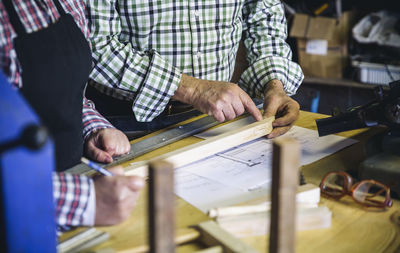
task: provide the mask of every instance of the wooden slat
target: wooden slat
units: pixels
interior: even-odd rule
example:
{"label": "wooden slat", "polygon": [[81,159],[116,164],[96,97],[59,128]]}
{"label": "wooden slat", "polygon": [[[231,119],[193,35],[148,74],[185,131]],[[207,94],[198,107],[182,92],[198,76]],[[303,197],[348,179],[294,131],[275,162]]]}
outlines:
{"label": "wooden slat", "polygon": [[[176,167],[180,167],[199,160],[244,143],[269,134],[272,130],[272,122],[274,121],[274,117],[270,117],[265,119],[240,128],[211,138],[200,142],[159,156],[149,161],[150,162],[157,160],[163,160],[173,164]],[[146,177],[147,175],[147,163],[143,163],[129,166],[125,168],[127,175],[136,175]]]}
{"label": "wooden slat", "polygon": [[223,253],[223,249],[222,246],[215,246],[205,249],[197,251],[195,252],[198,253]]}
{"label": "wooden slat", "polygon": [[175,198],[173,191],[174,184],[173,169],[172,165],[164,161],[156,161],[149,164],[149,230],[150,252],[155,253],[171,253],[175,252],[174,232],[175,222],[174,202]]}
{"label": "wooden slat", "polygon": [[295,218],[296,212],[296,193],[299,180],[299,175],[298,171],[300,167],[299,163],[300,157],[300,145],[296,140],[288,138],[275,139],[273,143],[272,179],[271,200],[272,200],[271,213],[270,237],[269,252],[274,253],[290,253],[295,252],[295,229],[296,222]]}
{"label": "wooden slat", "polygon": [[108,233],[97,230],[94,228],[89,228],[65,240],[57,245],[57,252],[63,253],[72,252],[79,252],[90,248],[102,243],[103,242],[109,239],[109,235]]}
{"label": "wooden slat", "polygon": [[208,246],[216,246],[220,245],[223,249],[223,252],[228,253],[257,253],[257,251],[252,248],[226,231],[221,228],[218,224],[213,221],[207,221],[199,224],[195,227],[200,231],[201,236],[200,241]]}

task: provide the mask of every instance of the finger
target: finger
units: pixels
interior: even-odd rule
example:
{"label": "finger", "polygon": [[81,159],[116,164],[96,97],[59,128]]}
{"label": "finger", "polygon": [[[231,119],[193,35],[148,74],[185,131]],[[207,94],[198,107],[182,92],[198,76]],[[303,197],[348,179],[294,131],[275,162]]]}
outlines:
{"label": "finger", "polygon": [[278,110],[280,104],[278,103],[272,103],[270,100],[266,99],[264,101],[264,116],[265,118],[275,116]]}
{"label": "finger", "polygon": [[291,104],[291,103],[285,106],[282,111],[284,112],[284,115],[278,118],[273,122],[273,126],[285,126],[293,124],[298,118],[299,116],[299,110],[295,104]]}
{"label": "finger", "polygon": [[129,176],[127,177],[126,178],[126,186],[132,191],[136,191],[134,192],[141,190],[144,186],[144,179],[140,177],[134,176]]}
{"label": "finger", "polygon": [[216,110],[210,114],[213,115],[214,118],[219,122],[223,122],[225,121],[225,117],[223,112],[221,111],[223,110]]}
{"label": "finger", "polygon": [[125,134],[121,133],[120,132],[119,139],[118,137],[115,146],[117,147],[114,155],[118,155],[116,156],[122,155],[128,153],[129,153],[131,147],[128,139]]}
{"label": "finger", "polygon": [[110,163],[114,160],[113,159],[111,155],[95,146],[93,142],[89,140],[87,152],[89,157],[94,160],[100,162],[106,163]]}
{"label": "finger", "polygon": [[261,113],[252,100],[247,94],[243,92],[244,94],[240,96],[241,98],[242,103],[246,111],[256,119],[257,121],[262,120],[262,116]]}
{"label": "finger", "polygon": [[290,126],[279,127],[272,129],[274,130],[265,137],[269,138],[275,138],[282,135],[288,131],[289,131],[292,126],[293,125],[288,125]]}
{"label": "finger", "polygon": [[122,175],[122,177],[125,173],[125,171],[122,166],[117,166],[113,167],[109,169],[107,169],[115,175]]}
{"label": "finger", "polygon": [[235,117],[242,115],[245,111],[245,109],[243,103],[240,101],[242,100],[235,99],[232,103],[232,107],[235,113]]}
{"label": "finger", "polygon": [[131,190],[129,188],[125,187],[123,188],[122,188],[120,193],[119,194],[118,199],[121,201],[125,199],[126,199],[130,198],[133,194]]}
{"label": "finger", "polygon": [[117,155],[117,146],[118,146],[115,140],[107,138],[108,139],[101,138],[99,141],[99,148],[102,147],[102,150],[107,153],[112,157],[112,156]]}
{"label": "finger", "polygon": [[127,209],[127,211],[131,212],[136,205],[138,198],[139,200],[139,196],[138,192],[132,192],[128,190],[126,191],[130,193],[123,198],[120,198],[120,202],[121,201],[123,206]]}
{"label": "finger", "polygon": [[232,106],[231,105],[227,105],[222,109],[224,110],[222,110],[226,121],[227,119],[228,121],[234,119],[236,116],[236,114]]}
{"label": "finger", "polygon": [[123,150],[123,154],[126,154],[130,152],[131,148],[131,144],[130,144],[128,139],[126,136],[127,141],[125,143]]}

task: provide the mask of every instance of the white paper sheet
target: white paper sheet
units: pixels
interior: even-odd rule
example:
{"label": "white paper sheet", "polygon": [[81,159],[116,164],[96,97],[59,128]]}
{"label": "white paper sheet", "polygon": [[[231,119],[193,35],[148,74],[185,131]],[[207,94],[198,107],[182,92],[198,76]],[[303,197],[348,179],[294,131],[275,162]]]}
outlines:
{"label": "white paper sheet", "polygon": [[[335,135],[330,135],[319,137],[317,131],[304,128],[295,126],[282,137],[291,137],[296,139],[300,142],[302,149],[301,165],[306,165],[321,159],[357,142],[356,140]],[[255,122],[255,120],[251,117],[248,117],[238,120],[220,127],[205,131],[194,136],[204,139],[207,139],[226,132]],[[272,140],[268,140],[269,143],[272,143]],[[269,151],[272,152],[271,148]]]}
{"label": "white paper sheet", "polygon": [[[175,171],[175,190],[176,194],[201,210],[205,212],[212,208],[232,205],[253,199],[268,194],[270,190],[271,176],[271,168],[272,140],[264,138],[260,138],[255,140],[241,145],[177,169]],[[357,142],[356,140],[346,138],[334,135],[319,137],[317,131],[307,129],[295,126],[287,133],[283,136],[289,136],[296,139],[301,143],[302,149],[302,154],[301,165],[309,164]],[[254,122],[253,118],[249,117],[231,123],[221,127],[198,134],[197,137],[208,138],[242,126]]]}

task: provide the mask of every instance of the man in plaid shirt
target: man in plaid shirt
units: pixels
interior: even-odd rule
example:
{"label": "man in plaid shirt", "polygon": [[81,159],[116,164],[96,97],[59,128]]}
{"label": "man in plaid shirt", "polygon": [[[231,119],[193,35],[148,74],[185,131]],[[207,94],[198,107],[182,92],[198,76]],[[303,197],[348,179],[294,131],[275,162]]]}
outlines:
{"label": "man in plaid shirt", "polygon": [[[90,65],[90,54],[88,37],[89,33],[86,22],[84,5],[81,1],[71,0],[2,0],[0,4],[0,67],[7,77],[9,82],[16,88],[24,88],[27,70],[32,65],[43,65],[47,64],[56,65],[63,60],[50,55],[41,55],[42,60],[39,64],[39,59],[34,59],[26,69],[22,68],[21,60],[29,50],[37,50],[36,45],[26,44],[28,50],[17,51],[15,41],[24,43],[32,35],[41,37],[40,44],[48,43],[39,32],[45,30],[49,31],[56,24],[60,24],[59,20],[66,16],[72,17],[75,34],[86,47]],[[77,226],[106,225],[115,224],[127,218],[135,205],[139,190],[143,187],[143,180],[139,178],[123,176],[123,168],[113,168],[114,177],[97,177],[93,180],[86,176],[59,172],[53,174],[54,199],[56,208],[56,221],[59,228],[64,229],[70,226]],[[129,151],[130,147],[128,139],[123,133],[116,129],[96,111],[93,103],[82,96],[83,86],[79,94],[77,102],[82,104],[77,104],[82,112],[82,119],[78,118],[78,135],[83,134],[86,152],[89,157],[101,162],[111,162],[114,155],[120,155]],[[51,75],[48,69],[44,68],[34,74],[45,79]],[[63,72],[68,73],[66,68],[73,69],[71,76],[78,72],[73,66],[62,66]],[[24,34],[12,23],[16,20],[21,24]],[[67,90],[74,88],[75,83],[69,83],[63,87]],[[44,87],[45,83],[33,82],[37,89]],[[43,101],[52,99],[48,92],[48,97],[38,97]],[[78,56],[73,54],[72,58],[79,61]],[[83,75],[82,84],[86,82],[87,78]],[[67,58],[72,55],[64,55],[60,58]],[[58,113],[64,113],[66,110],[57,110]],[[66,27],[68,32],[72,31],[71,27]],[[58,104],[54,103],[52,107],[57,108]],[[72,99],[64,94],[65,99]],[[79,148],[71,146],[70,150]],[[44,108],[50,111],[54,108]],[[72,102],[69,106],[76,106]],[[65,44],[70,47],[69,41]],[[7,4],[11,8],[6,8]],[[48,85],[58,85],[52,83]],[[58,169],[67,169],[63,167]]]}
{"label": "man in plaid shirt", "polygon": [[[274,129],[268,137],[275,137],[288,131],[298,117],[299,111],[299,104],[288,96],[294,94],[302,81],[303,75],[299,65],[291,61],[291,50],[286,43],[287,29],[282,3],[277,0],[237,0],[191,1],[175,0],[171,1],[103,0],[87,0],[86,3],[91,32],[92,49],[95,66],[91,74],[91,85],[98,91],[120,100],[131,101],[133,113],[137,121],[147,122],[152,120],[164,110],[168,102],[172,99],[193,105],[196,109],[213,116],[219,121],[230,120],[247,111],[258,120],[265,116],[277,116],[273,123]],[[238,85],[230,82],[233,72],[239,43],[243,38],[249,66],[241,75]],[[264,115],[260,114],[250,97],[264,97]]]}

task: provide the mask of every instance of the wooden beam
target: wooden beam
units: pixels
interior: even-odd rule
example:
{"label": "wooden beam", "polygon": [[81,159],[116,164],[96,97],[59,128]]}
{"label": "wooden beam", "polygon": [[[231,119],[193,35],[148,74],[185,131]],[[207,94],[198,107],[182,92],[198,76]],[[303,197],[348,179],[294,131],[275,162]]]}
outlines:
{"label": "wooden beam", "polygon": [[271,213],[270,237],[269,252],[274,253],[291,253],[295,252],[295,244],[296,222],[295,218],[296,212],[296,193],[299,180],[299,171],[300,149],[300,145],[296,140],[289,138],[278,138],[273,143],[272,179],[271,200],[272,200]]}
{"label": "wooden beam", "polygon": [[272,122],[274,121],[274,117],[270,117],[265,119],[240,128],[235,130],[230,131],[189,146],[161,155],[147,162],[143,162],[125,168],[127,175],[136,175],[146,177],[147,175],[147,163],[157,160],[163,160],[173,164],[174,167],[180,167],[202,159],[233,147],[269,134],[272,130]]}
{"label": "wooden beam", "polygon": [[174,231],[175,223],[174,201],[175,197],[173,192],[174,182],[173,166],[171,164],[164,161],[155,161],[149,164],[149,211],[148,215],[149,219],[149,234],[150,252],[155,253],[171,253],[175,252],[175,244],[174,239],[175,235]]}
{"label": "wooden beam", "polygon": [[57,252],[63,253],[70,252],[78,252],[87,250],[109,239],[109,235],[108,233],[97,230],[94,228],[89,228],[69,238],[64,241],[59,243],[57,247]]}
{"label": "wooden beam", "polygon": [[257,251],[252,248],[226,231],[219,226],[218,224],[213,221],[206,221],[197,225],[196,227],[200,232],[201,235],[200,240],[203,243],[208,246],[220,246],[223,248],[223,252],[228,253],[257,253]]}

